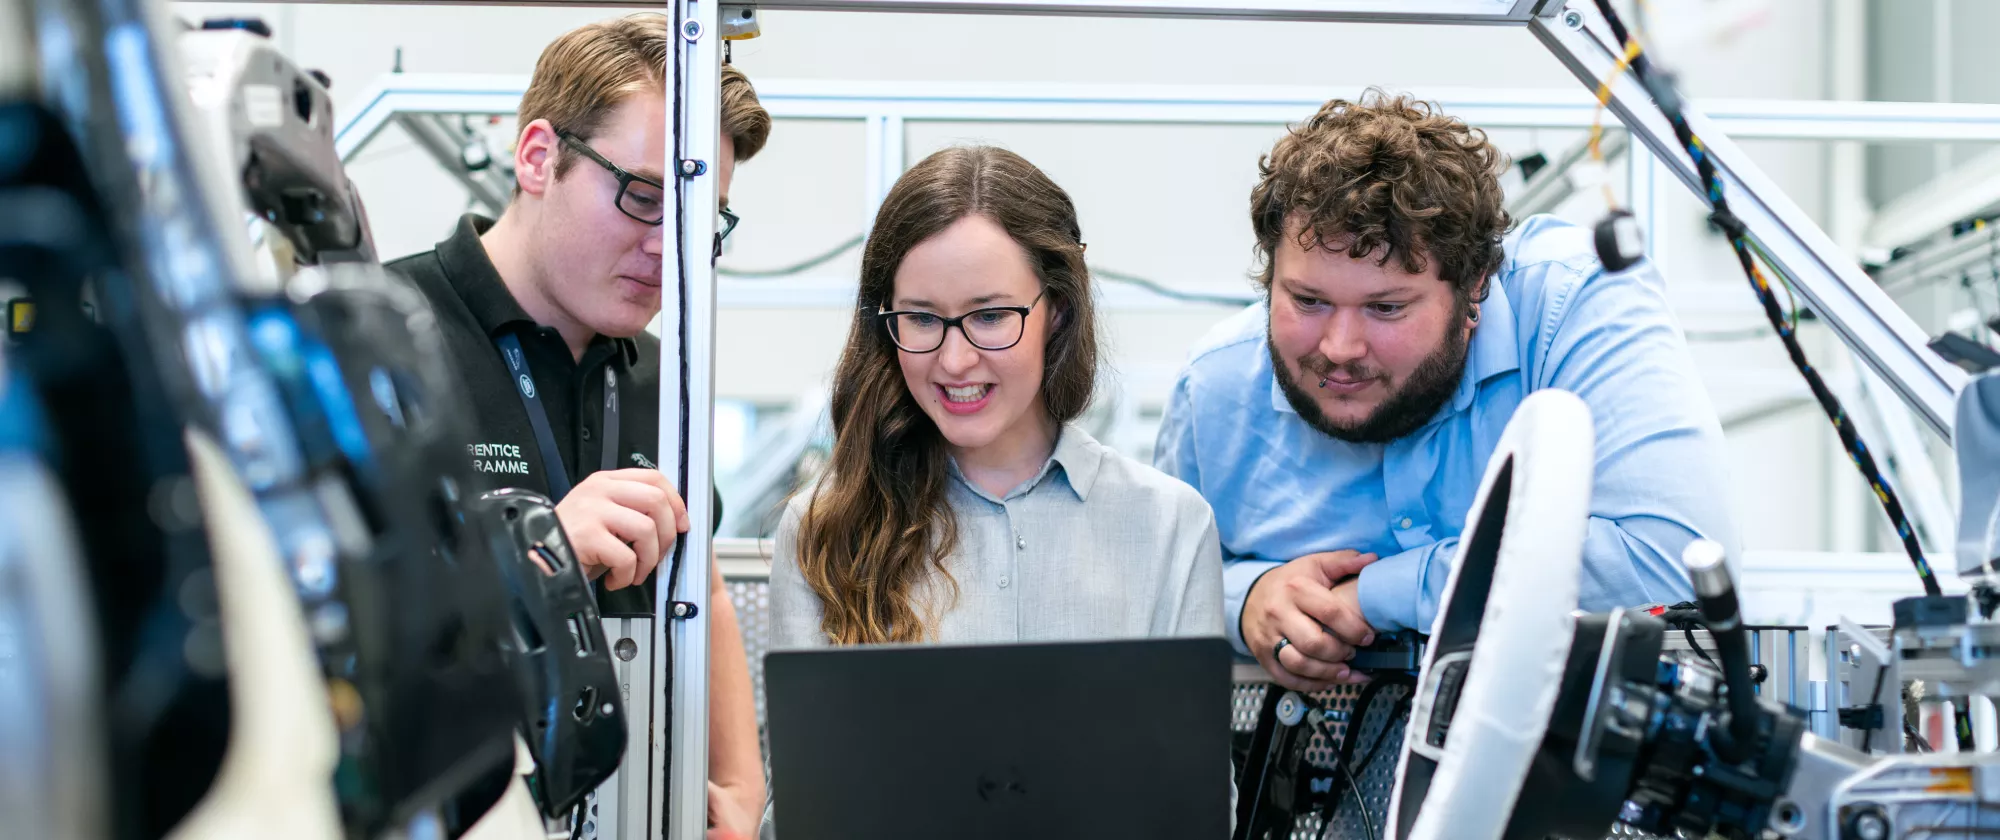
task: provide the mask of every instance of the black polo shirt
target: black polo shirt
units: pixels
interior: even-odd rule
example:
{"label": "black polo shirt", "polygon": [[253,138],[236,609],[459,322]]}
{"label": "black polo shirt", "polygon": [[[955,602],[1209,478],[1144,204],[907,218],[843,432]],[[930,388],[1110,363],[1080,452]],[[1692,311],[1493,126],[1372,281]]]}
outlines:
{"label": "black polo shirt", "polygon": [[[509,486],[552,495],[545,457],[560,457],[573,486],[602,467],[605,447],[613,444],[616,467],[657,468],[660,343],[646,332],[631,338],[593,337],[579,361],[556,329],[538,324],[520,307],[497,273],[479,238],[494,221],[469,213],[460,220],[453,235],[431,250],[386,264],[412,281],[428,299],[468,407],[463,456],[473,484],[468,497]],[[495,340],[510,333],[517,337],[559,453],[541,452],[522,394]],[[599,591],[600,610],[606,615],[652,614],[654,575],[644,585],[614,592]],[[618,441],[604,440],[604,372],[608,366],[616,378],[619,408]]]}

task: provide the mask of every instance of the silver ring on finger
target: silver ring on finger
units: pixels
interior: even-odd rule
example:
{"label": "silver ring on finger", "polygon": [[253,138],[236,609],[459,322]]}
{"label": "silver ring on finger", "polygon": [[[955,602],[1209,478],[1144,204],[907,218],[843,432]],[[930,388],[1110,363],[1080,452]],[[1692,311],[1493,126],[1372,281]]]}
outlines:
{"label": "silver ring on finger", "polygon": [[1274,662],[1278,662],[1280,652],[1292,644],[1292,641],[1287,637],[1281,635],[1279,639],[1274,645],[1272,652],[1272,657]]}

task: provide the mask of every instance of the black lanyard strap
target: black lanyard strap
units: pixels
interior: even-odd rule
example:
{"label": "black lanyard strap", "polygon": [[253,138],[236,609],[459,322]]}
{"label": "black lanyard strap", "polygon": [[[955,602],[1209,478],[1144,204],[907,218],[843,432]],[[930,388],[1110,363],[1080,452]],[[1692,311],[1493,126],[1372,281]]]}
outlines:
{"label": "black lanyard strap", "polygon": [[544,462],[551,498],[559,502],[568,492],[572,486],[555,440],[533,377],[529,369],[518,336],[510,332],[497,337],[496,342],[515,382],[517,392],[521,397]]}
{"label": "black lanyard strap", "polygon": [[[496,338],[496,342],[515,382],[517,392],[521,397],[545,465],[551,498],[559,502],[569,491],[572,485],[552,432],[532,374],[529,369],[518,336],[510,332]],[[616,376],[612,366],[607,363],[604,372],[604,392],[601,470],[618,469],[620,409]]]}
{"label": "black lanyard strap", "polygon": [[604,405],[602,413],[602,428],[601,471],[620,469],[619,454],[620,427],[619,423],[620,409],[616,377],[612,366],[608,362],[604,369]]}

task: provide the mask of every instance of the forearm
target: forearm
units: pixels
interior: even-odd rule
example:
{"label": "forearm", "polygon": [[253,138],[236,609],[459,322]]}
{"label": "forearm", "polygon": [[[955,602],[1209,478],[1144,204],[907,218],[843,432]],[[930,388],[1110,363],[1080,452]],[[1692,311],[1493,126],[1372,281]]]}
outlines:
{"label": "forearm", "polygon": [[1356,594],[1364,619],[1378,631],[1388,632],[1409,629],[1428,634],[1449,577],[1450,565],[1457,551],[1459,538],[1452,538],[1410,549],[1380,559],[1359,571]]}
{"label": "forearm", "polygon": [[1226,559],[1223,564],[1222,606],[1224,631],[1228,640],[1236,651],[1245,655],[1252,655],[1243,640],[1242,617],[1245,603],[1251,590],[1262,575],[1284,564],[1280,562],[1256,559]]}
{"label": "forearm", "polygon": [[[1722,540],[1731,549],[1733,540],[1724,534],[1705,534],[1671,519],[1639,516],[1621,521],[1594,515],[1588,521],[1579,586],[1579,608],[1593,611],[1658,602],[1671,603],[1691,597],[1691,590],[1677,558],[1688,543],[1700,536]],[[1430,632],[1460,541],[1456,537],[1389,556],[1362,570],[1357,593],[1364,617],[1379,630],[1411,629]]]}
{"label": "forearm", "polygon": [[763,767],[757,729],[753,691],[750,679],[746,653],[735,608],[717,567],[711,579],[710,618],[710,712],[709,779],[734,794],[750,814],[760,812],[765,794]]}

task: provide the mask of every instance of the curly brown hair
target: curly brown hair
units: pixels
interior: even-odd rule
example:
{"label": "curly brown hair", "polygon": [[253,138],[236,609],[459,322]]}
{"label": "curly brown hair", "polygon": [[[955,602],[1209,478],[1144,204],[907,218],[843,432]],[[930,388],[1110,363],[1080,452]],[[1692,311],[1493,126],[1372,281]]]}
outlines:
{"label": "curly brown hair", "polygon": [[1403,271],[1425,272],[1429,258],[1438,260],[1440,277],[1453,285],[1462,301],[1485,297],[1481,281],[1498,269],[1503,257],[1502,241],[1511,224],[1498,177],[1506,162],[1482,131],[1441,113],[1435,104],[1370,88],[1358,102],[1332,99],[1306,122],[1293,126],[1259,162],[1260,179],[1251,194],[1251,218],[1261,262],[1258,281],[1268,293],[1272,280],[1272,256],[1289,223],[1297,224],[1299,245],[1364,258],[1379,252],[1378,266],[1399,258]]}

